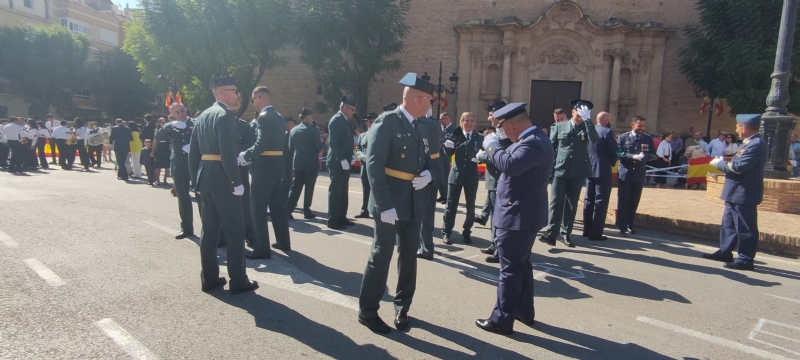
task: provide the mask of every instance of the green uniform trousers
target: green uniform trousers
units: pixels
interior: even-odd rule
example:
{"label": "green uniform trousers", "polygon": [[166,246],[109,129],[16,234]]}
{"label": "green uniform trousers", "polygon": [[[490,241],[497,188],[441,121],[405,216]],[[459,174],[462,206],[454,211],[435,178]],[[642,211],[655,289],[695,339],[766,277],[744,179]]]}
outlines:
{"label": "green uniform trousers", "polygon": [[202,200],[202,230],[200,241],[201,264],[202,266],[201,279],[203,287],[215,285],[219,276],[219,266],[217,256],[218,243],[221,231],[229,235],[226,245],[227,249],[227,269],[230,279],[229,286],[233,288],[248,286],[249,282],[246,272],[244,254],[245,250],[244,243],[244,225],[242,209],[242,198],[231,193],[200,193]]}
{"label": "green uniform trousers", "polygon": [[429,186],[422,191],[428,191],[430,194],[430,201],[425,203],[424,214],[421,222],[420,239],[420,245],[419,250],[425,253],[433,253],[434,251],[433,234],[437,195],[439,187]]}
{"label": "green uniform trousers", "polygon": [[585,183],[586,178],[570,178],[554,177],[551,184],[551,201],[549,207],[549,218],[546,236],[551,237],[556,237],[560,235],[567,236],[571,234],[580,196],[581,190]]}
{"label": "green uniform trousers", "polygon": [[315,185],[318,175],[318,170],[294,170],[293,175],[292,185],[287,203],[287,212],[289,213],[293,212],[297,205],[301,191],[304,195],[303,210],[304,214],[311,212],[310,207],[312,203]]}
{"label": "green uniform trousers", "polygon": [[345,222],[348,205],[349,170],[343,170],[340,164],[335,163],[331,166],[329,166],[330,182],[328,194],[328,226],[337,225]]}
{"label": "green uniform trousers", "polygon": [[283,179],[275,176],[270,176],[262,177],[257,175],[253,177],[251,187],[251,208],[253,224],[253,231],[254,235],[253,242],[253,255],[258,256],[262,256],[271,254],[267,215],[268,209],[276,238],[276,242],[286,247],[290,247],[290,240],[288,222],[288,213],[286,209],[287,195],[283,186]]}
{"label": "green uniform trousers", "polygon": [[176,197],[178,198],[179,212],[181,220],[181,228],[182,232],[191,234],[194,233],[193,226],[193,213],[192,202],[190,194],[190,182],[191,177],[189,173],[188,164],[185,162],[176,162],[172,167],[172,175],[175,188]]}

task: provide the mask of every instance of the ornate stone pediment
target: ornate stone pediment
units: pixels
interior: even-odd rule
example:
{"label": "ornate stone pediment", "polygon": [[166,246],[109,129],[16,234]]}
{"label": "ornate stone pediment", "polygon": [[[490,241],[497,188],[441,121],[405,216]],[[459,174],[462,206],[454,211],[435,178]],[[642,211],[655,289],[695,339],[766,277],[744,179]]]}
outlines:
{"label": "ornate stone pediment", "polygon": [[562,43],[558,43],[545,48],[540,54],[539,62],[543,64],[554,64],[558,65],[571,64],[578,64],[580,60],[576,51],[567,45]]}
{"label": "ornate stone pediment", "polygon": [[503,59],[503,54],[497,49],[499,48],[493,48],[490,52],[487,59],[490,61],[495,62],[501,62]]}

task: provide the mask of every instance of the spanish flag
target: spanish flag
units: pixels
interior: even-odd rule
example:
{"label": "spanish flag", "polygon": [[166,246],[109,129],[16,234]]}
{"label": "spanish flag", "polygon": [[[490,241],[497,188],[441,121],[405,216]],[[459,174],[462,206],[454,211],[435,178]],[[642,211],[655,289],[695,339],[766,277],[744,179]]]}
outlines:
{"label": "spanish flag", "polygon": [[170,89],[168,92],[165,98],[165,105],[168,109],[171,106],[173,98],[173,95]]}
{"label": "spanish flag", "polygon": [[181,103],[182,105],[182,93],[180,88],[175,96],[174,103]]}
{"label": "spanish flag", "polygon": [[445,109],[448,105],[447,96],[447,92],[442,86],[441,91],[435,91],[433,95],[433,102],[440,101],[442,105],[440,109]]}
{"label": "spanish flag", "polygon": [[706,95],[703,100],[703,102],[700,109],[699,114],[703,114],[710,105],[711,102],[709,97]]}

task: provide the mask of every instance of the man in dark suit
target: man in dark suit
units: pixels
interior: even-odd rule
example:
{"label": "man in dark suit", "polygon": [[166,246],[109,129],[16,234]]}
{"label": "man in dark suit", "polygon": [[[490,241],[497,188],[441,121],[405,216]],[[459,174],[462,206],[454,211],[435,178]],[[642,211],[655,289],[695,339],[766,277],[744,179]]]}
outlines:
{"label": "man in dark suit", "polygon": [[417,120],[422,126],[423,142],[425,150],[433,164],[429,170],[432,176],[432,180],[431,184],[422,190],[428,193],[429,198],[424,203],[425,207],[421,221],[420,240],[420,246],[417,252],[417,257],[428,260],[432,260],[434,251],[433,232],[435,218],[437,197],[440,184],[447,181],[443,176],[443,169],[438,163],[441,153],[440,149],[442,133],[440,123],[430,116],[424,116]]}
{"label": "man in dark suit", "polygon": [[493,117],[499,122],[497,140],[487,144],[486,152],[490,154],[493,163],[502,174],[499,179],[497,189],[497,203],[492,219],[496,227],[497,247],[500,264],[500,275],[498,280],[497,301],[491,316],[487,319],[476,320],[476,326],[484,330],[501,334],[512,334],[515,319],[530,327],[534,324],[533,274],[530,256],[537,232],[547,224],[548,202],[547,188],[554,157],[554,149],[547,136],[539,128],[532,126],[525,108],[526,103],[512,103],[494,112]]}
{"label": "man in dark suit", "polygon": [[377,119],[378,115],[374,113],[369,113],[365,115],[364,120],[367,130],[360,134],[356,146],[356,156],[359,160],[361,164],[360,173],[360,177],[362,185],[362,199],[363,197],[361,212],[354,218],[369,218],[368,204],[370,195],[370,187],[365,164],[366,164],[366,152],[368,148],[367,134],[375,119]]}
{"label": "man in dark suit", "polygon": [[474,131],[476,119],[472,113],[463,113],[460,120],[460,127],[450,134],[445,134],[444,146],[454,153],[453,165],[448,177],[447,205],[443,216],[442,239],[444,243],[448,245],[452,244],[451,235],[462,190],[463,188],[466,204],[466,218],[463,225],[462,237],[465,244],[471,243],[471,228],[474,224],[476,195],[480,176],[477,169],[477,154],[483,147],[483,135]]}
{"label": "man in dark suit", "polygon": [[656,149],[652,138],[645,133],[646,125],[646,118],[637,115],[631,123],[632,131],[620,135],[617,143],[619,159],[617,215],[616,224],[622,234],[628,233],[635,234],[633,226],[635,215],[637,210],[646,176],[646,163],[656,158]]}
{"label": "man in dark suit", "polygon": [[268,209],[276,239],[272,247],[279,250],[290,251],[290,236],[288,224],[287,195],[283,187],[283,180],[285,163],[283,155],[286,121],[284,117],[273,108],[270,93],[266,87],[260,86],[253,90],[251,98],[255,108],[259,110],[255,131],[256,139],[253,145],[239,154],[239,163],[252,163],[251,168],[252,179],[251,190],[251,210],[253,221],[253,252],[245,255],[248,259],[269,259],[271,255],[267,216]]}
{"label": "man in dark suit", "polygon": [[439,197],[437,201],[442,204],[446,204],[448,188],[448,182],[451,166],[451,161],[453,154],[453,149],[449,149],[444,146],[444,142],[455,132],[456,128],[451,122],[451,116],[446,112],[442,112],[439,117],[439,121],[441,125],[442,133],[440,148],[441,152],[440,158],[442,163],[444,181],[439,187]]}
{"label": "man in dark suit", "polygon": [[190,174],[188,165],[191,136],[194,126],[194,122],[188,116],[185,106],[180,103],[173,103],[170,107],[170,113],[176,120],[167,124],[158,132],[156,141],[170,141],[172,146],[170,162],[170,172],[173,178],[175,189],[175,195],[178,199],[179,209],[179,214],[181,218],[181,232],[175,236],[176,240],[190,237],[194,235],[193,226],[193,208],[190,193],[190,187],[192,179],[194,176]]}
{"label": "man in dark suit", "polygon": [[342,230],[347,226],[356,224],[346,218],[348,205],[350,164],[354,159],[354,137],[353,130],[349,122],[355,113],[355,101],[346,97],[341,97],[339,112],[332,117],[328,124],[329,132],[329,149],[327,157],[327,163],[331,180],[328,193],[328,208],[329,218],[326,225],[331,229]]}
{"label": "man in dark suit", "polygon": [[[486,168],[485,175],[485,186],[487,190],[487,196],[480,219],[476,219],[477,222],[483,225],[490,219],[494,209],[496,197],[497,182],[501,174],[491,161],[490,155],[484,151],[480,151],[476,157],[480,161],[485,164]],[[494,222],[491,226],[491,245],[479,251],[490,256],[485,257],[485,262],[494,263],[499,263],[499,258],[497,257],[496,240],[495,234],[496,230]],[[492,131],[500,124],[493,116],[494,112],[508,104],[503,100],[500,101],[489,105],[487,109],[489,113],[488,119],[492,126]],[[484,144],[484,148],[490,143],[496,140],[496,134],[490,133],[485,137]]]}
{"label": "man in dark suit", "polygon": [[[115,119],[116,126],[112,128],[109,137],[109,141],[114,150],[117,166],[117,179],[128,181],[128,171],[126,167],[127,158],[130,151],[130,143],[133,139],[131,130],[123,125],[124,121],[121,119]],[[61,158],[65,157],[62,153]],[[62,150],[60,146],[58,150]]]}
{"label": "man in dark suit", "polygon": [[405,86],[402,105],[392,112],[386,112],[378,117],[368,135],[368,142],[380,146],[368,146],[367,154],[368,175],[372,191],[369,207],[375,219],[374,238],[359,295],[359,310],[358,321],[373,332],[385,334],[392,331],[378,315],[381,300],[386,293],[386,282],[395,245],[398,250],[398,278],[394,301],[395,314],[394,325],[399,330],[405,329],[409,323],[408,313],[416,289],[417,259],[416,255],[419,244],[420,225],[430,193],[424,190],[432,183],[432,175],[429,169],[434,165],[425,146],[423,127],[418,121],[431,107],[431,101],[435,86],[417,77],[415,73],[409,73],[399,82]]}
{"label": "man in dark suit", "polygon": [[578,205],[579,196],[587,177],[591,176],[591,167],[588,150],[588,144],[597,142],[597,133],[592,122],[591,113],[593,106],[591,102],[584,100],[572,100],[572,117],[569,121],[557,122],[551,128],[550,138],[556,155],[552,180],[548,227],[544,236],[540,240],[554,247],[557,239],[569,247],[574,246],[570,238]]}
{"label": "man in dark suit", "polygon": [[[759,133],[761,121],[761,115],[755,114],[739,114],[736,118],[737,122],[736,131],[743,141],[743,146],[733,157],[729,163],[719,158],[714,158],[710,164],[725,173],[725,182],[720,198],[725,201],[725,208],[720,229],[720,245],[719,250],[711,254],[703,254],[704,258],[725,262],[724,267],[737,270],[752,270],[759,237],[757,218],[757,206],[762,202],[764,183],[764,168],[768,158],[769,146]],[[732,252],[735,248],[739,254],[734,262]]]}
{"label": "man in dark suit", "polygon": [[293,182],[287,202],[287,210],[289,213],[293,212],[297,205],[301,191],[304,192],[303,214],[305,219],[311,219],[316,217],[310,208],[313,199],[314,189],[319,170],[319,157],[323,148],[318,128],[313,125],[313,115],[311,110],[303,108],[299,115],[301,122],[298,126],[294,127],[290,133],[289,142],[289,147],[293,153]]}
{"label": "man in dark suit", "polygon": [[586,194],[584,200],[583,223],[583,236],[592,241],[600,241],[608,239],[603,234],[612,184],[612,176],[611,169],[618,159],[617,150],[617,144],[613,132],[610,128],[611,116],[606,112],[600,112],[597,116],[597,123],[595,129],[598,136],[598,142],[588,144],[588,151],[591,163],[591,175],[586,181]]}
{"label": "man in dark suit", "polygon": [[189,151],[189,168],[194,180],[195,188],[202,198],[202,230],[200,240],[202,290],[207,292],[226,283],[225,278],[219,276],[219,264],[217,258],[217,247],[221,230],[225,232],[227,239],[227,271],[230,277],[229,290],[234,294],[257,289],[258,284],[249,280],[246,272],[244,254],[244,227],[242,197],[244,191],[237,159],[238,128],[236,115],[230,108],[236,107],[241,99],[233,77],[212,77],[211,86],[216,102],[196,119]]}
{"label": "man in dark suit", "polygon": [[147,113],[144,117],[144,121],[145,123],[141,131],[139,137],[143,144],[148,138],[152,142],[155,136],[156,126],[153,115]]}

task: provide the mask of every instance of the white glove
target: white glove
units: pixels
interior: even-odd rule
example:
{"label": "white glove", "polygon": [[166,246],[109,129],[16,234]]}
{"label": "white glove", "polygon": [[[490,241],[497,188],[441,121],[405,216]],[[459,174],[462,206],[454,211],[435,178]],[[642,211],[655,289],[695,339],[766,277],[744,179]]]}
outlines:
{"label": "white glove", "polygon": [[504,129],[501,127],[497,127],[499,128],[496,128],[497,139],[499,140],[503,140],[508,138],[505,133]]}
{"label": "white glove", "polygon": [[720,157],[715,157],[715,158],[711,160],[710,165],[716,167],[716,166],[718,163],[723,161],[724,160]]}
{"label": "white glove", "polygon": [[396,212],[395,208],[392,208],[392,209],[381,212],[380,217],[381,217],[381,221],[385,223],[394,225],[399,219]]}
{"label": "white glove", "polygon": [[348,170],[350,169],[350,165],[348,161],[346,160],[341,160],[341,165],[343,170]]}
{"label": "white glove", "polygon": [[577,114],[585,121],[591,121],[591,110],[585,105],[580,105],[576,110]]}
{"label": "white glove", "polygon": [[366,161],[366,155],[363,155],[360,157],[360,161],[363,163],[367,162]]}
{"label": "white glove", "polygon": [[632,158],[636,160],[643,160],[643,159],[645,155],[643,152],[640,153],[636,155],[633,155]]}
{"label": "white glove", "polygon": [[239,154],[237,158],[237,162],[240,166],[246,163],[248,163],[247,162],[244,157],[245,152],[243,152]]}
{"label": "white glove", "polygon": [[233,194],[236,196],[242,196],[244,193],[244,186],[242,185],[241,185],[234,187],[234,189]]}
{"label": "white glove", "polygon": [[181,121],[174,121],[170,123],[172,126],[178,129],[182,129],[186,128],[186,123]]}
{"label": "white glove", "polygon": [[421,176],[416,177],[412,180],[412,184],[415,189],[416,190],[420,190],[424,188],[426,186],[432,181],[432,177],[429,171],[425,170],[419,175]]}
{"label": "white glove", "polygon": [[485,138],[482,145],[484,147],[482,148],[487,148],[490,143],[498,141],[497,136],[495,133],[489,133]]}
{"label": "white glove", "polygon": [[453,149],[455,146],[454,142],[450,140],[446,140],[444,144],[445,147],[451,149]]}
{"label": "white glove", "polygon": [[477,157],[473,158],[470,160],[476,163],[476,164],[479,163],[480,163],[480,162]]}
{"label": "white glove", "polygon": [[[484,156],[485,152],[484,150],[481,150],[476,154],[476,158],[472,160],[474,161],[477,160],[482,157]],[[477,162],[479,162],[478,160]]]}
{"label": "white glove", "polygon": [[188,154],[190,151],[190,144],[187,144],[182,147],[182,149],[183,151]]}

